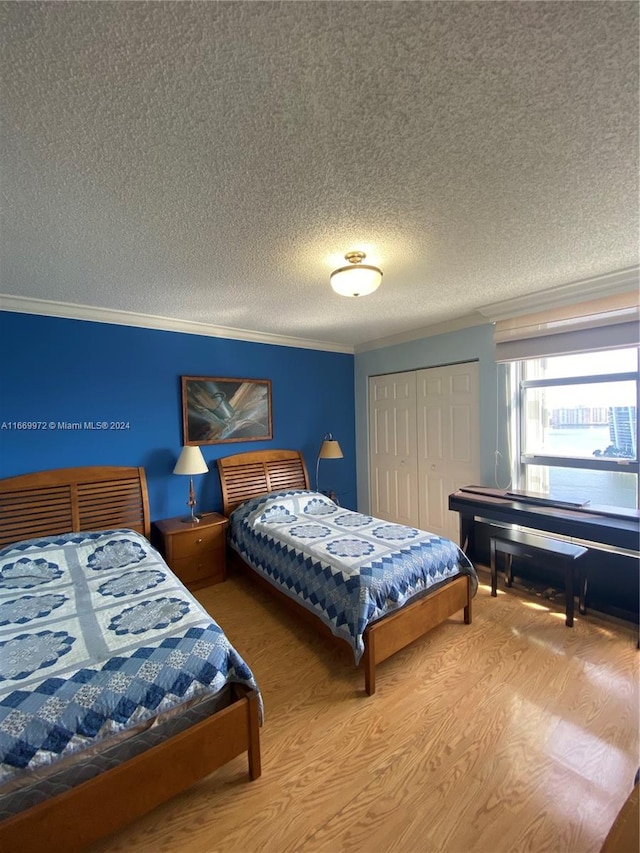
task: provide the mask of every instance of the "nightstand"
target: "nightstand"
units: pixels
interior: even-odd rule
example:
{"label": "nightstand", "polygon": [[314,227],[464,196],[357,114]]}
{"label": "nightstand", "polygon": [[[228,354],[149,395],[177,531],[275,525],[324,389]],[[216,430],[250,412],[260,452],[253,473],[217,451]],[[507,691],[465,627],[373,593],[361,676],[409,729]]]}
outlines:
{"label": "nightstand", "polygon": [[229,519],[218,513],[204,513],[199,523],[184,522],[181,517],[160,520],[153,523],[154,535],[154,542],[163,555],[170,568],[189,589],[196,589],[204,586],[221,582],[226,579],[226,530]]}

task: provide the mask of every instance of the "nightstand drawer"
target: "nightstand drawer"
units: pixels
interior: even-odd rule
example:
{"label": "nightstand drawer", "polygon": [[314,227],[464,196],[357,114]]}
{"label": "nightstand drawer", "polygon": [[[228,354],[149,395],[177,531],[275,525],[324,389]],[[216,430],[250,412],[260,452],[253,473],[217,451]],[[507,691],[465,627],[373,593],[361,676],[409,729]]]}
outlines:
{"label": "nightstand drawer", "polygon": [[228,520],[217,512],[203,514],[198,524],[186,523],[179,517],[154,521],[154,532],[158,547],[171,569],[185,585],[192,589],[226,580],[226,532]]}
{"label": "nightstand drawer", "polygon": [[171,550],[173,560],[193,555],[195,556],[205,551],[216,549],[222,550],[224,547],[224,539],[225,525],[220,525],[201,529],[189,529],[177,536],[172,537]]}
{"label": "nightstand drawer", "polygon": [[172,569],[184,584],[192,586],[201,581],[208,584],[224,581],[224,563],[219,560],[216,553],[208,551],[201,555],[189,556],[173,560]]}

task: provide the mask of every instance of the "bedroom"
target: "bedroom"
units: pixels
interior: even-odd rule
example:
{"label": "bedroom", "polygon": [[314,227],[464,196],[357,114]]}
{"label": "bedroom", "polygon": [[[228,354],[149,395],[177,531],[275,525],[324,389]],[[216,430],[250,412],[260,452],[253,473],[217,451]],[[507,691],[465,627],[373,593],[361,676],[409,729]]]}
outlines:
{"label": "bedroom", "polygon": [[[288,105],[291,122],[302,142],[284,177],[307,182],[320,222],[332,222],[331,231],[302,217],[296,200],[264,186],[269,170],[260,168],[261,181],[246,187],[239,169],[230,199],[221,188],[215,198],[202,198],[192,171],[200,155],[170,172],[167,164],[201,135],[196,121],[177,128],[172,110],[160,114],[168,145],[159,164],[145,112],[154,91],[172,86],[144,33],[154,22],[140,11],[139,38],[133,45],[119,25],[111,55],[122,70],[122,101],[97,101],[101,74],[114,83],[106,56],[93,75],[91,41],[110,28],[106,11],[85,29],[87,54],[72,51],[74,29],[48,20],[49,48],[36,23],[47,5],[27,4],[26,21],[14,4],[3,4],[6,61],[24,74],[2,73],[13,121],[11,142],[3,158],[3,182],[7,198],[2,240],[3,292],[0,332],[3,345],[0,420],[55,422],[56,430],[2,430],[1,476],[7,477],[31,471],[81,465],[143,465],[147,474],[152,520],[184,514],[187,482],[171,473],[182,444],[181,376],[245,377],[272,381],[273,438],[270,442],[203,446],[210,473],[194,478],[199,508],[220,511],[222,504],[215,459],[223,454],[265,446],[299,448],[314,474],[319,443],[328,431],[338,438],[345,458],[321,463],[321,486],[335,491],[344,507],[368,509],[367,380],[372,375],[477,360],[480,372],[480,473],[483,484],[496,483],[495,450],[501,451],[497,482],[509,480],[506,435],[497,428],[506,421],[497,387],[492,323],[476,312],[471,326],[445,314],[446,303],[473,292],[474,308],[562,287],[575,302],[581,290],[605,294],[615,286],[631,289],[637,260],[636,130],[636,29],[620,22],[608,4],[598,4],[611,41],[603,40],[603,52],[614,42],[622,81],[612,96],[610,80],[593,82],[597,108],[580,114],[582,130],[589,129],[598,167],[606,161],[607,182],[598,181],[584,150],[559,132],[554,143],[586,169],[571,173],[573,182],[598,188],[597,204],[574,198],[576,222],[545,244],[536,273],[519,276],[504,242],[516,237],[484,232],[490,253],[503,258],[500,281],[518,277],[520,291],[500,290],[487,272],[494,260],[478,254],[474,234],[486,208],[477,205],[472,174],[465,172],[454,187],[471,212],[456,248],[466,247],[482,285],[450,256],[462,284],[456,285],[439,270],[431,307],[422,302],[421,229],[399,228],[397,237],[384,222],[375,235],[360,232],[356,213],[376,206],[388,217],[391,190],[360,165],[343,139],[336,161],[317,160],[332,171],[335,184],[306,167],[304,121],[318,131],[337,103],[311,100],[319,115],[309,115],[302,92]],[[385,276],[377,295],[336,305],[329,286],[326,252],[345,254],[352,240],[385,240],[390,248],[380,261]],[[499,222],[516,216],[512,161],[504,155],[502,172],[483,144],[487,180],[500,174],[506,191],[490,196]],[[150,63],[141,102],[133,101],[126,69],[139,50]],[[59,114],[41,75],[31,80],[24,69],[36,47],[44,52],[58,101]],[[164,218],[164,201],[174,192],[175,210],[185,211],[185,186],[203,218],[190,223]],[[221,23],[223,35],[246,62],[241,43],[252,22],[238,11],[240,28],[232,39],[233,18]],[[196,60],[185,47],[194,30],[177,28],[175,54],[187,74]],[[129,427],[115,431],[57,429],[57,425],[100,421],[126,423]],[[403,300],[412,306],[399,325],[388,329],[381,322]],[[191,260],[182,297],[171,283],[188,253]],[[235,203],[256,230],[250,241],[238,217],[225,221]],[[612,819],[622,799],[622,779],[603,812]],[[107,133],[119,113],[128,117],[131,133]],[[401,57],[408,26],[397,9],[395,19]],[[229,51],[223,57],[242,80],[246,69]],[[389,137],[367,135],[372,156]],[[332,18],[322,43],[344,30]],[[269,153],[248,141],[248,153],[258,161]],[[356,16],[368,38],[376,28],[366,17]],[[532,172],[523,183],[530,194],[540,173]],[[439,158],[446,156],[442,142],[428,138]],[[416,144],[417,119],[408,129],[408,144]],[[345,54],[329,52],[338,74]],[[234,117],[232,98],[216,103]],[[244,277],[260,283],[253,292],[244,290]],[[134,226],[135,216],[145,209],[145,226]],[[608,130],[590,115],[610,117]],[[76,56],[67,75],[62,57]],[[354,337],[346,339],[345,323],[354,323]],[[348,92],[344,99],[349,109],[359,109]],[[432,25],[442,35],[445,22],[439,17]],[[627,280],[606,276],[627,269]],[[566,102],[560,85],[554,105]],[[452,232],[462,213],[452,210]],[[269,315],[273,325],[261,328],[259,321]],[[357,194],[349,175],[360,175]],[[448,238],[442,235],[437,249],[443,253]],[[564,33],[571,22],[558,13]],[[371,85],[385,81],[380,68]],[[233,147],[225,132],[218,144]],[[594,837],[603,838],[604,816]],[[291,304],[300,284],[300,306]],[[266,209],[279,225],[270,229]],[[403,187],[397,166],[390,174]],[[507,26],[506,43],[517,37]],[[224,289],[226,276],[237,294]],[[271,206],[259,191],[273,194]],[[22,64],[12,50],[25,51]],[[543,200],[534,194],[533,212]],[[214,83],[207,73],[202,89]],[[275,98],[272,116],[281,115]],[[429,195],[420,184],[415,195]],[[81,82],[88,94],[84,109]],[[98,258],[102,277],[93,272]],[[551,193],[549,173],[543,187]]]}

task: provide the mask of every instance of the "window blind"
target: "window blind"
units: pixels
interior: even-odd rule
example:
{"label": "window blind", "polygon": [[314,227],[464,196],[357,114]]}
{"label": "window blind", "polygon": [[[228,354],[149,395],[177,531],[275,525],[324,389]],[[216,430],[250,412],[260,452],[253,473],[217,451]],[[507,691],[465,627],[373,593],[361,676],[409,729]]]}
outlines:
{"label": "window blind", "polygon": [[629,292],[617,294],[583,303],[558,307],[542,312],[496,321],[494,328],[495,358],[497,362],[506,362],[591,351],[640,346],[640,299],[638,290]]}

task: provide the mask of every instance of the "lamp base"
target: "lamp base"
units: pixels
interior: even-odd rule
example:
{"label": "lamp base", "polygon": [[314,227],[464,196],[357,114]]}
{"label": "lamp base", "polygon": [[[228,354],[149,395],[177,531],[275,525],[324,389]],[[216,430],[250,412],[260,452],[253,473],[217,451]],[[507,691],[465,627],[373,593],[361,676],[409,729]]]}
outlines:
{"label": "lamp base", "polygon": [[197,515],[194,514],[193,516],[187,516],[182,518],[181,521],[184,523],[190,523],[195,524],[200,522],[201,518]]}
{"label": "lamp base", "polygon": [[189,498],[187,502],[191,512],[190,516],[184,517],[182,520],[183,523],[190,523],[194,524],[200,522],[200,517],[195,514],[194,508],[197,502],[195,496],[193,484],[193,478],[191,475],[190,479]]}

